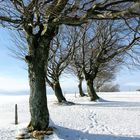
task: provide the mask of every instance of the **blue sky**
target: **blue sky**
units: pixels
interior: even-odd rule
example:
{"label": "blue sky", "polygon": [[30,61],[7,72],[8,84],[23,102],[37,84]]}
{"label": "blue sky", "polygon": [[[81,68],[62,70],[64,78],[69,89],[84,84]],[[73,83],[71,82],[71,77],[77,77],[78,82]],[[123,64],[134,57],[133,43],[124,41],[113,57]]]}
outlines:
{"label": "blue sky", "polygon": [[29,89],[28,84],[28,75],[26,70],[25,69],[25,63],[19,60],[12,57],[11,58],[11,54],[12,54],[8,48],[13,47],[14,44],[13,43],[11,40],[11,36],[10,36],[8,31],[4,29],[0,28],[0,49],[1,47],[0,54],[0,90],[11,91],[16,91]]}
{"label": "blue sky", "polygon": [[[10,50],[7,48],[13,47],[14,45],[14,44],[11,40],[11,36],[9,35],[9,31],[5,29],[1,28],[0,29],[0,72],[0,92],[5,91],[11,92],[20,91],[25,91],[29,90],[28,79],[28,74],[26,69],[25,71],[26,64],[23,62],[12,57],[11,57],[10,53],[11,54]],[[120,72],[117,75],[117,77],[115,81],[116,83],[120,84],[120,89],[123,91],[131,91],[140,88],[140,70],[129,70],[126,68],[122,68]],[[64,92],[72,91],[74,92],[78,91],[77,86],[77,79],[70,76],[67,77],[63,77],[61,80],[61,84]],[[50,88],[46,89],[50,91]]]}

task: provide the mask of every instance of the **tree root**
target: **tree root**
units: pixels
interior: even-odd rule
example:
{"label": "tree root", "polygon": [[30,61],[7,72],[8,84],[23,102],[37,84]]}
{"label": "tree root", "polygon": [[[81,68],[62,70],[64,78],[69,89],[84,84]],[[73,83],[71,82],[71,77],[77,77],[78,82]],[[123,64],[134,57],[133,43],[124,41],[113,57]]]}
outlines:
{"label": "tree root", "polygon": [[45,135],[49,135],[53,134],[53,128],[49,127],[45,130],[39,130],[41,131],[38,130],[30,131],[27,129],[20,130],[22,131],[20,132],[19,133],[16,137],[16,139],[27,139],[34,138],[38,140],[44,140]]}
{"label": "tree root", "polygon": [[73,102],[67,101],[63,101],[58,103],[60,105],[66,105],[70,106],[71,105],[75,105],[75,103]]}
{"label": "tree root", "polygon": [[46,135],[50,135],[53,134],[53,129],[49,127],[50,128],[48,128],[44,131],[45,130],[40,131],[36,130],[31,133],[32,137],[37,139],[40,140],[44,140],[44,136]]}

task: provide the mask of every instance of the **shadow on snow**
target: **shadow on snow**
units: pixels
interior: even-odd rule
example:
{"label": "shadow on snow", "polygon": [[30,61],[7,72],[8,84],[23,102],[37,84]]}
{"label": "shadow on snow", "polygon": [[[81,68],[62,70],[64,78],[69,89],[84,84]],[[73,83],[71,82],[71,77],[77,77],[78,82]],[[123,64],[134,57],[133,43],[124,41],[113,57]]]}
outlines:
{"label": "shadow on snow", "polygon": [[[79,130],[76,130],[72,129],[59,126],[55,125],[55,130],[53,131],[55,131],[53,135],[49,136],[50,139],[52,137],[53,139],[55,134],[55,139],[68,140],[140,140],[140,137],[134,137],[124,136],[114,135],[98,134],[91,134],[87,132],[83,132]],[[49,138],[47,137],[46,137],[46,140]]]}
{"label": "shadow on snow", "polygon": [[140,108],[140,102],[135,102],[121,101],[110,101],[102,99],[96,102],[92,102],[86,103],[82,102],[84,103],[76,103],[76,105],[90,106],[97,107],[121,107],[124,108],[122,107],[135,108],[133,107],[137,108],[136,107]]}

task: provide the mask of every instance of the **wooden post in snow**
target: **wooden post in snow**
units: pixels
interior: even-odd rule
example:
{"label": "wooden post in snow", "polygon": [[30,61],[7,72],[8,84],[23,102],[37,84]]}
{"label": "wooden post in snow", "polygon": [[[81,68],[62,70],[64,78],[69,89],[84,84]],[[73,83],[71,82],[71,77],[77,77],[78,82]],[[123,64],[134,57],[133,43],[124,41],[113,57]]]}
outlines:
{"label": "wooden post in snow", "polygon": [[17,104],[15,104],[15,125],[19,124],[18,123],[18,113]]}

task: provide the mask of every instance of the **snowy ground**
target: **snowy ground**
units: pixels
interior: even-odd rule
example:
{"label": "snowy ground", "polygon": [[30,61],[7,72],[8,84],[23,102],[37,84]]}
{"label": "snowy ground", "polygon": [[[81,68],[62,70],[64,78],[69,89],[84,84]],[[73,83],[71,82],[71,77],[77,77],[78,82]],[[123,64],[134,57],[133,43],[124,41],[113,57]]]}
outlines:
{"label": "snowy ground", "polygon": [[[54,134],[44,139],[49,140],[140,140],[140,92],[131,92],[129,93],[99,93],[100,97],[105,100],[94,103],[95,102],[90,102],[88,97],[81,98],[77,94],[76,98],[74,94],[70,95],[66,95],[67,99],[76,103],[76,105],[70,106],[61,106],[56,104],[56,100],[54,95],[48,95],[48,105],[50,112],[51,126],[55,127]],[[15,135],[19,129],[24,128],[28,123],[30,119],[29,115],[28,102],[28,95],[23,96],[0,96],[0,140],[15,140]],[[19,121],[19,125],[14,125],[14,104],[18,104]]]}

